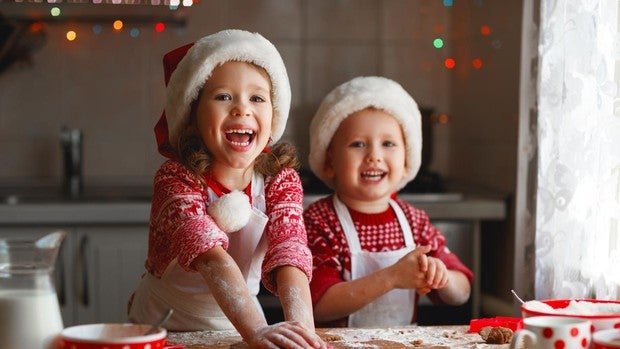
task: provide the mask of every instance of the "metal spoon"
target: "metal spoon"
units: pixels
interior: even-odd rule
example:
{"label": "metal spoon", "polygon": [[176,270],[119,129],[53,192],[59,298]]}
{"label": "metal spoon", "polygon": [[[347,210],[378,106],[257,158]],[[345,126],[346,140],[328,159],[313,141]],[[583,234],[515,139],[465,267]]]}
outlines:
{"label": "metal spoon", "polygon": [[173,309],[169,308],[164,313],[160,319],[154,324],[151,327],[145,334],[146,335],[152,334],[156,332],[159,328],[164,323],[169,319],[173,312]]}
{"label": "metal spoon", "polygon": [[522,304],[526,303],[517,295],[517,293],[513,290],[515,289],[511,289],[511,292],[516,299]]}

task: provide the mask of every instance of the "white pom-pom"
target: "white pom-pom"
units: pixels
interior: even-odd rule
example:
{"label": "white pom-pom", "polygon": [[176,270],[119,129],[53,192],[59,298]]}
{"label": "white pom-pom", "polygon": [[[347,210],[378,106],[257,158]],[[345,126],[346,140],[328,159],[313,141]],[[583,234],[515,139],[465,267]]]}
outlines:
{"label": "white pom-pom", "polygon": [[221,230],[227,233],[231,233],[239,230],[247,224],[250,218],[252,210],[248,195],[240,191],[233,191],[222,196],[215,201],[207,208],[207,212],[211,215]]}

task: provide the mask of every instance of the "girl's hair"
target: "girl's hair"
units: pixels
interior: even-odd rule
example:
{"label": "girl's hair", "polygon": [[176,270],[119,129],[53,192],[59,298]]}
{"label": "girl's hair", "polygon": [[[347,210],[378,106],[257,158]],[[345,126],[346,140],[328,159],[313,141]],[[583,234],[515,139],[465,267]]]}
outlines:
{"label": "girl's hair", "polygon": [[[204,144],[197,126],[196,110],[199,98],[192,103],[190,114],[190,119],[188,125],[180,132],[177,144],[173,146],[181,162],[194,173],[199,181],[204,184],[204,180],[203,175],[209,171],[213,161],[213,156]],[[260,154],[255,161],[255,165],[254,169],[265,176],[273,176],[280,172],[283,168],[289,167],[297,170],[300,166],[300,162],[297,155],[296,149],[292,144],[284,142],[280,142],[272,146],[270,150]]]}

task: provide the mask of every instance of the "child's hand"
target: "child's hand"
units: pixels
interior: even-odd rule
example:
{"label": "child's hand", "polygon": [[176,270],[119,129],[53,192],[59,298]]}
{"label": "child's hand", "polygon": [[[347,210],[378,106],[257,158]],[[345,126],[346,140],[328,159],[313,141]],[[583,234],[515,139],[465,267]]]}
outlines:
{"label": "child's hand", "polygon": [[431,246],[419,246],[414,251],[410,252],[401,258],[400,260],[390,267],[393,276],[395,280],[395,288],[406,289],[419,289],[427,286],[428,257],[426,255],[430,250]]}
{"label": "child's hand", "polygon": [[427,284],[426,288],[430,291],[432,289],[439,289],[443,288],[447,285],[448,281],[448,271],[446,265],[440,259],[432,257],[427,257],[428,267],[426,274],[426,278]]}
{"label": "child's hand", "polygon": [[318,335],[304,327],[300,322],[292,321],[287,321],[263,327],[257,330],[253,337],[248,343],[251,349],[277,349],[281,348],[286,349],[327,349],[326,344]]}

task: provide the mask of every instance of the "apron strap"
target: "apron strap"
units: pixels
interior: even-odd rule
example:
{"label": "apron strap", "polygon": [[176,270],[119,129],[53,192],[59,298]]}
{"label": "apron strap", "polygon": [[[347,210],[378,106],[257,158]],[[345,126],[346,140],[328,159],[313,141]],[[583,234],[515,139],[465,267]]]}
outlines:
{"label": "apron strap", "polygon": [[356,253],[361,251],[361,245],[355,229],[353,221],[347,208],[338,197],[336,193],[333,197],[333,202],[336,213],[347,239],[351,253]]}
{"label": "apron strap", "polygon": [[[347,238],[351,252],[358,252],[362,250],[360,241],[356,233],[354,234],[348,234],[348,232],[354,232],[355,230],[354,224],[347,208],[338,197],[336,193],[333,197],[333,204],[339,220]],[[397,204],[395,200],[390,199],[389,204],[396,216],[402,231],[405,245],[407,247],[415,247],[415,244],[411,228],[401,207]]]}

